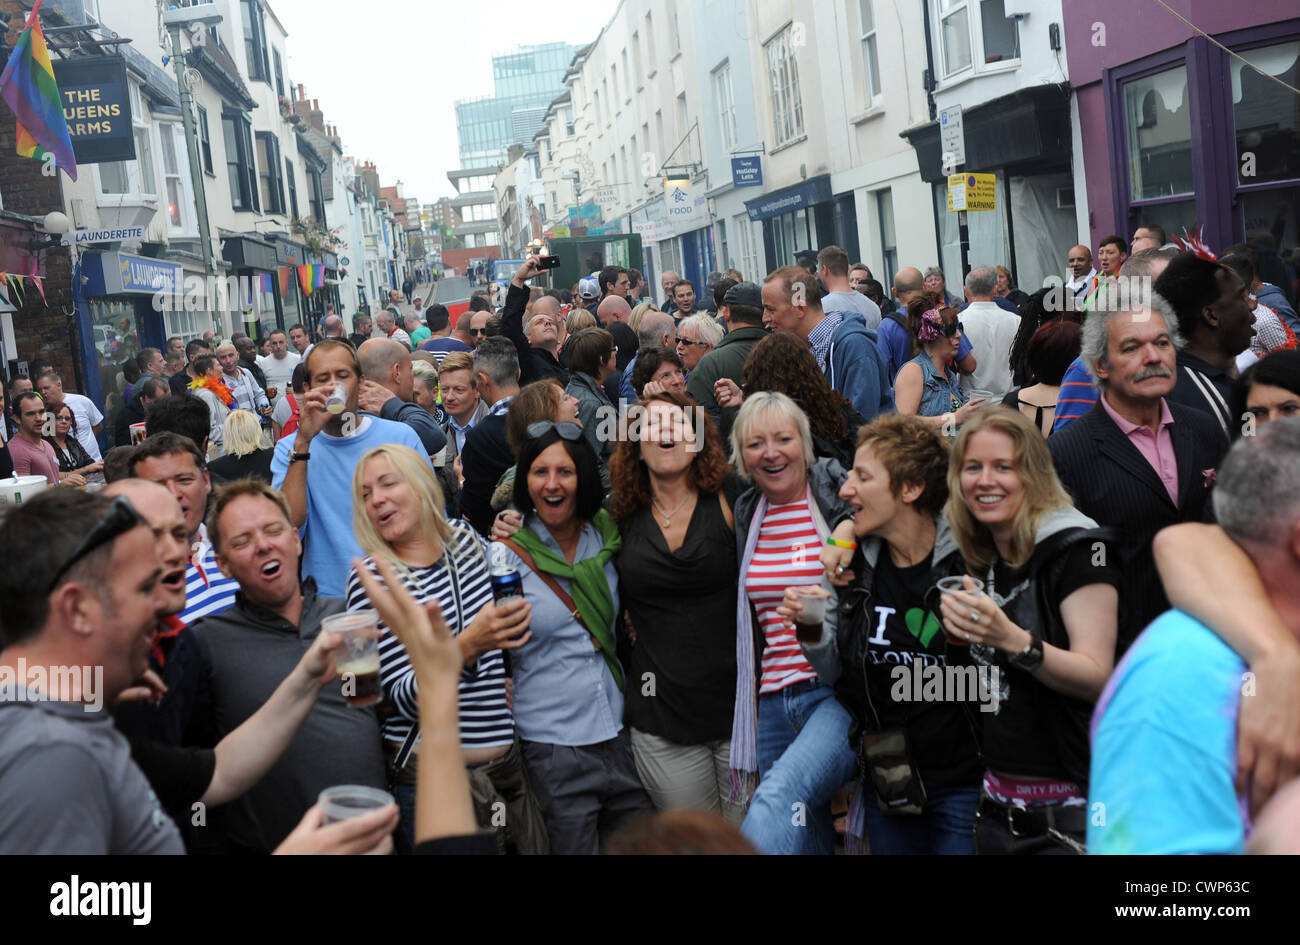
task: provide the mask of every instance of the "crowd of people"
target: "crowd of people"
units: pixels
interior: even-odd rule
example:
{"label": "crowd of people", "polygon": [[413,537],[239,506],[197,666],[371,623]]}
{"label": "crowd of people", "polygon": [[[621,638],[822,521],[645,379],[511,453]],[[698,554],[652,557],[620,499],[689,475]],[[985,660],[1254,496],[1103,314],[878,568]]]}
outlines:
{"label": "crowd of people", "polygon": [[[1300,359],[1295,275],[1266,244],[1237,244],[1220,256],[1147,225],[1126,239],[1066,251],[1067,277],[1027,294],[1003,265],[974,265],[954,296],[940,268],[901,267],[887,289],[839,246],[826,246],[751,282],[735,270],[710,274],[703,301],[692,283],[666,271],[657,305],[642,273],[609,265],[565,291],[529,285],[545,271],[530,255],[502,293],[476,292],[458,319],[439,303],[356,316],[268,334],[263,356],[248,336],[144,349],[106,454],[96,437],[106,419],[51,371],[9,386],[5,436],[13,469],[58,486],[6,511],[0,577],[0,850],[95,852],[594,852],[933,853],[1233,852],[1300,849],[1276,824],[1294,823],[1300,747],[1300,478]],[[381,702],[358,709],[338,682],[332,617],[376,613]],[[396,805],[327,825],[316,796],[340,783],[388,790]],[[54,667],[102,667],[102,681],[68,677],[56,692]]]}

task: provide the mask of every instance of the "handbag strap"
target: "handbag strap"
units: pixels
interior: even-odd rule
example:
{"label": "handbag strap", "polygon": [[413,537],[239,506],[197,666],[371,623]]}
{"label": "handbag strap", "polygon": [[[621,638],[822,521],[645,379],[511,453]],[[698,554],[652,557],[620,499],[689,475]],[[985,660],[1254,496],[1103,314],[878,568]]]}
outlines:
{"label": "handbag strap", "polygon": [[600,640],[591,632],[572,597],[555,581],[554,577],[539,569],[530,553],[525,550],[510,539],[502,539],[500,543],[511,549],[555,594],[568,610],[574,619],[587,630],[597,651],[604,652],[604,648]]}

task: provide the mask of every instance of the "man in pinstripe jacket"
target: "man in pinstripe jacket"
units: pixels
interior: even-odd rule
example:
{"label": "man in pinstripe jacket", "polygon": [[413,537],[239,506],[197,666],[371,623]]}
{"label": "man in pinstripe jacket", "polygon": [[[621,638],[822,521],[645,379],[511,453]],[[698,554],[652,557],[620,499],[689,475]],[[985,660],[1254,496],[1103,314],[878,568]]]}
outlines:
{"label": "man in pinstripe jacket", "polygon": [[1155,293],[1128,294],[1120,285],[1105,289],[1084,325],[1082,358],[1101,388],[1101,399],[1084,416],[1047,440],[1058,474],[1081,512],[1121,533],[1122,573],[1117,658],[1149,622],[1170,606],[1156,571],[1151,544],[1159,529],[1181,522],[1210,519],[1209,495],[1216,468],[1228,446],[1216,419],[1201,411],[1166,400],[1175,384],[1178,320],[1167,302]]}

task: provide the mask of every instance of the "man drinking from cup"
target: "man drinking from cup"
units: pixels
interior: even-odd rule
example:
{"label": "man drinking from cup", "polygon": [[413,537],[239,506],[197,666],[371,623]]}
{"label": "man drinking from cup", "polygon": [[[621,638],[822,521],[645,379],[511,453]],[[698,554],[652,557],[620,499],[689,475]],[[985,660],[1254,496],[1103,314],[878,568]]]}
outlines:
{"label": "man drinking from cup", "polygon": [[[221,572],[238,583],[240,592],[231,608],[194,624],[202,652],[203,689],[211,694],[196,707],[196,714],[208,713],[197,721],[217,740],[257,711],[302,657],[328,618],[344,611],[344,600],[317,595],[314,579],[297,580],[302,546],[283,495],[261,482],[243,479],[217,491],[208,520],[208,532]],[[325,685],[312,710],[280,759],[254,788],[237,801],[209,813],[210,823],[233,849],[270,852],[292,831],[323,790],[339,783],[384,788],[385,775],[378,724],[373,708],[351,708],[342,685]]]}

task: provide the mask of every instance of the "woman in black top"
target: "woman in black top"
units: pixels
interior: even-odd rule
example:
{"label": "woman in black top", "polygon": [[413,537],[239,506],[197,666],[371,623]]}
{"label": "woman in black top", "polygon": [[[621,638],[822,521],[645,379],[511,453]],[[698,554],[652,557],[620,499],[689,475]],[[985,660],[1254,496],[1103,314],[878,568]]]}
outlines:
{"label": "woman in black top", "polygon": [[259,479],[269,484],[272,478],[270,466],[275,449],[261,447],[262,428],[256,415],[249,410],[232,410],[225,420],[222,435],[225,453],[217,459],[209,462],[208,467],[215,475],[226,481],[242,479]]}
{"label": "woman in black top", "polygon": [[984,582],[984,591],[956,591],[943,597],[940,610],[948,633],[971,644],[971,656],[998,679],[997,710],[984,715],[983,760],[986,767],[976,823],[975,840],[977,853],[1083,853],[1086,828],[1090,713],[1113,668],[1117,625],[1119,569],[1112,534],[1075,509],[1056,474],[1042,434],[1022,414],[997,406],[983,410],[962,429],[953,448],[946,513],[957,545],[971,572]]}
{"label": "woman in black top", "polygon": [[76,421],[72,410],[65,404],[59,407],[55,415],[55,433],[45,438],[53,447],[58,462],[61,479],[72,474],[79,474],[83,478],[102,471],[103,464],[92,459],[81,445],[76,436]]}
{"label": "woman in black top", "polygon": [[1081,349],[1082,329],[1074,322],[1058,320],[1045,323],[1035,331],[1029,341],[1026,355],[1029,374],[1028,385],[1011,390],[1001,401],[1002,405],[1018,410],[1033,422],[1045,438],[1051,435],[1062,381],[1068,367],[1079,355]]}
{"label": "woman in black top", "polygon": [[742,812],[730,802],[730,738],[736,681],[735,620],[738,568],[732,506],[725,493],[730,473],[717,427],[686,395],[673,389],[648,396],[635,437],[620,443],[611,461],[612,513],[624,538],[617,561],[621,598],[627,614],[625,717],[640,778],[658,809],[692,808],[719,813],[738,826]]}

